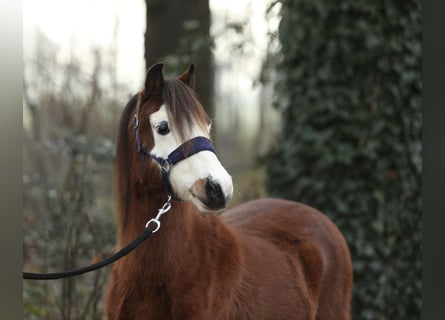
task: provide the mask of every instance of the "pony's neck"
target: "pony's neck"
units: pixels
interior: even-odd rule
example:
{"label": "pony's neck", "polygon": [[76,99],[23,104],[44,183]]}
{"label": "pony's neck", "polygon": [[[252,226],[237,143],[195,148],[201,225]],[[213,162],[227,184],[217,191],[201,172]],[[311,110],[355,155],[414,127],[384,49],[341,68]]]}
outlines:
{"label": "pony's neck", "polygon": [[161,176],[159,170],[154,166],[150,160],[146,161],[138,155],[135,150],[130,149],[133,156],[129,160],[118,158],[116,163],[115,180],[115,189],[117,210],[118,246],[123,247],[143,231],[147,221],[156,216],[157,211],[168,198],[164,191]]}
{"label": "pony's neck", "polygon": [[[159,230],[137,248],[134,254],[129,254],[128,259],[140,266],[145,266],[144,274],[148,269],[155,274],[166,272],[174,272],[174,267],[181,258],[181,254],[190,252],[190,248],[186,247],[195,242],[193,236],[200,233],[196,229],[205,230],[205,222],[207,218],[199,212],[193,204],[187,202],[172,200],[172,204],[171,209],[160,218],[161,226]],[[126,216],[126,221],[121,221],[119,236],[119,247],[121,248],[135,239],[143,230],[147,221],[155,217],[160,209],[167,200],[168,197],[161,184],[158,188],[143,186],[135,187],[127,194],[129,197]]]}

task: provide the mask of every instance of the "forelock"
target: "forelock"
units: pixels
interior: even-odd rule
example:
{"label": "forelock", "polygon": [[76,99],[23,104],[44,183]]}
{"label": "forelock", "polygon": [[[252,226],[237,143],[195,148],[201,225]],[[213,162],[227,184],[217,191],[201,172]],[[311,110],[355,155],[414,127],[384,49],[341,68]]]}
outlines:
{"label": "forelock", "polygon": [[194,91],[180,80],[176,79],[169,79],[164,81],[164,84],[162,94],[163,101],[166,106],[167,110],[170,115],[176,129],[177,128],[179,136],[184,140],[189,129],[194,125],[198,125],[204,128],[209,124],[209,118],[203,107],[198,100]]}

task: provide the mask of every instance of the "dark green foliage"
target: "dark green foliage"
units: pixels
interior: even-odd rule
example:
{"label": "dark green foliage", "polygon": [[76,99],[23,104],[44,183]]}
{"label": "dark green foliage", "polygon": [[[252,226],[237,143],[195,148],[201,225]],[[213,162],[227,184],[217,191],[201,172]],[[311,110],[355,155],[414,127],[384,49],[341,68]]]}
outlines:
{"label": "dark green foliage", "polygon": [[267,160],[267,186],[270,194],[292,199],[312,205],[328,215],[345,235],[351,250],[354,268],[353,319],[419,319],[422,302],[421,291],[421,274],[422,270],[421,155],[421,8],[420,1],[375,1],[351,0],[343,2],[304,0],[281,1],[281,20],[279,31],[281,61],[278,66],[277,95],[276,107],[282,111],[283,119],[282,133]]}

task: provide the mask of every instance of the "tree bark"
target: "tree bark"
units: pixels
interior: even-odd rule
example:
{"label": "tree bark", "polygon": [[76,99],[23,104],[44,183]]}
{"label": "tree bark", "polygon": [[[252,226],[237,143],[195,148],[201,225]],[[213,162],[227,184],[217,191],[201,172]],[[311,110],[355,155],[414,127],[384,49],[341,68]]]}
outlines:
{"label": "tree bark", "polygon": [[[214,73],[211,52],[210,29],[210,12],[208,0],[193,0],[189,1],[177,0],[146,0],[146,8],[147,26],[145,34],[145,51],[144,56],[146,64],[146,71],[153,64],[160,61],[167,62],[166,71],[175,74],[179,74],[187,68],[189,64],[194,63],[196,67],[196,91],[200,100],[210,117],[214,117],[213,95]],[[174,57],[174,63],[166,57]],[[169,68],[178,68],[178,70],[169,70]]]}

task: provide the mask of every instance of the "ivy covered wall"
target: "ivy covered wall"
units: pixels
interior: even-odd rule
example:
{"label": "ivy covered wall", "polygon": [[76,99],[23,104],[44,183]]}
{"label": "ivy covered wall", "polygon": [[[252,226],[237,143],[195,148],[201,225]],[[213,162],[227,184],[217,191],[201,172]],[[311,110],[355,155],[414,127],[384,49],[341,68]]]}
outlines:
{"label": "ivy covered wall", "polygon": [[277,70],[276,107],[282,111],[283,127],[275,147],[267,157],[267,186],[270,194],[302,202],[317,208],[326,214],[339,226],[349,243],[354,265],[353,319],[419,319],[422,305],[421,282],[422,263],[421,160],[421,89],[421,5],[419,0],[384,1],[345,0],[340,2],[324,0],[281,0],[281,21],[279,29],[280,61]]}

